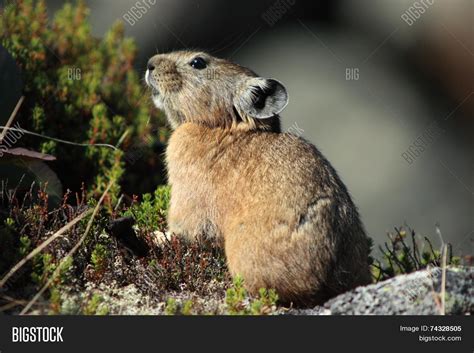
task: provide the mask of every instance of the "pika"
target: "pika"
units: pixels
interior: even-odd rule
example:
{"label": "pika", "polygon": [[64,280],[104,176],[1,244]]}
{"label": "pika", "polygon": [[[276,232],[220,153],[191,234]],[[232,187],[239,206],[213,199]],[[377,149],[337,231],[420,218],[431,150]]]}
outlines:
{"label": "pika", "polygon": [[151,91],[153,103],[164,111],[173,130],[166,151],[166,162],[171,193],[170,208],[168,214],[169,232],[192,239],[203,234],[222,240],[230,273],[234,276],[241,275],[249,293],[257,293],[260,288],[274,288],[282,303],[304,306],[319,304],[336,295],[371,281],[368,259],[370,245],[356,207],[335,170],[315,146],[300,137],[281,131],[279,113],[288,105],[288,93],[283,84],[275,79],[260,77],[251,70],[226,60],[214,57],[204,52],[180,51],[152,56],[148,63],[145,80]]}

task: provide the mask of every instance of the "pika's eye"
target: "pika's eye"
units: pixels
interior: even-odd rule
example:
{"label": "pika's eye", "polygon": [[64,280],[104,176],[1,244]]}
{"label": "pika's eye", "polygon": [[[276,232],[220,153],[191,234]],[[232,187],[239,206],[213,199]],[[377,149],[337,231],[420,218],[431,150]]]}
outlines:
{"label": "pika's eye", "polygon": [[189,63],[191,67],[192,67],[195,69],[201,70],[207,67],[207,63],[206,62],[203,58],[199,57],[196,57]]}

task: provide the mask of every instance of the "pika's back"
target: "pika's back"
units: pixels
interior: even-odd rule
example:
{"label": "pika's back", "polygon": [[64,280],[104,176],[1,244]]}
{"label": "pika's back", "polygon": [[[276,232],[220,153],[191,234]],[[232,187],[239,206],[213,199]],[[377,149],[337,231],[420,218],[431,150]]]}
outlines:
{"label": "pika's back", "polygon": [[275,288],[283,302],[313,305],[355,286],[371,282],[367,264],[369,245],[356,208],[346,188],[331,165],[312,144],[291,134],[267,132],[232,131],[227,129],[211,128],[192,123],[186,123],[177,128],[170,140],[167,152],[167,160],[172,196],[169,222],[171,228],[176,234],[217,236],[224,239],[229,266],[232,273],[242,275],[249,290],[254,293],[263,287]]}

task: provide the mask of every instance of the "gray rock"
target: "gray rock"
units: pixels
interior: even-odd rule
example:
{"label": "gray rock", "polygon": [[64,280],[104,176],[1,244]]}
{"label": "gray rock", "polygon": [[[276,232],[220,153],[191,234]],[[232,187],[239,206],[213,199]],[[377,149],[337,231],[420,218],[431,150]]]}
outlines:
{"label": "gray rock", "polygon": [[[288,314],[301,315],[433,315],[440,314],[441,293],[441,284],[442,272],[440,268],[432,268],[405,275],[400,275],[388,280],[356,289],[340,295],[330,300],[323,305],[312,309],[292,310]],[[458,268],[448,268],[446,272],[446,314],[463,315],[474,313],[474,267],[460,267]]]}

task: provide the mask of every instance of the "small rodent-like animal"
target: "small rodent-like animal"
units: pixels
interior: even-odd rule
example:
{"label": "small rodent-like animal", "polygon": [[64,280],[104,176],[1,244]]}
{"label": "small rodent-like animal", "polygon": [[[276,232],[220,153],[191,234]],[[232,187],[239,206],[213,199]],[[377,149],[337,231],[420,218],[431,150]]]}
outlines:
{"label": "small rodent-like animal", "polygon": [[173,130],[166,152],[166,158],[171,195],[168,223],[170,233],[191,238],[204,234],[222,240],[230,272],[243,278],[248,291],[255,294],[261,288],[274,288],[282,303],[304,306],[319,304],[331,297],[371,281],[368,261],[369,241],[356,208],[346,188],[331,165],[312,144],[292,134],[281,132],[279,114],[288,103],[288,95],[284,86],[278,80],[259,77],[251,70],[203,52],[178,51],[154,56],[148,62],[145,79],[152,92],[152,98],[156,106],[164,111]]}

